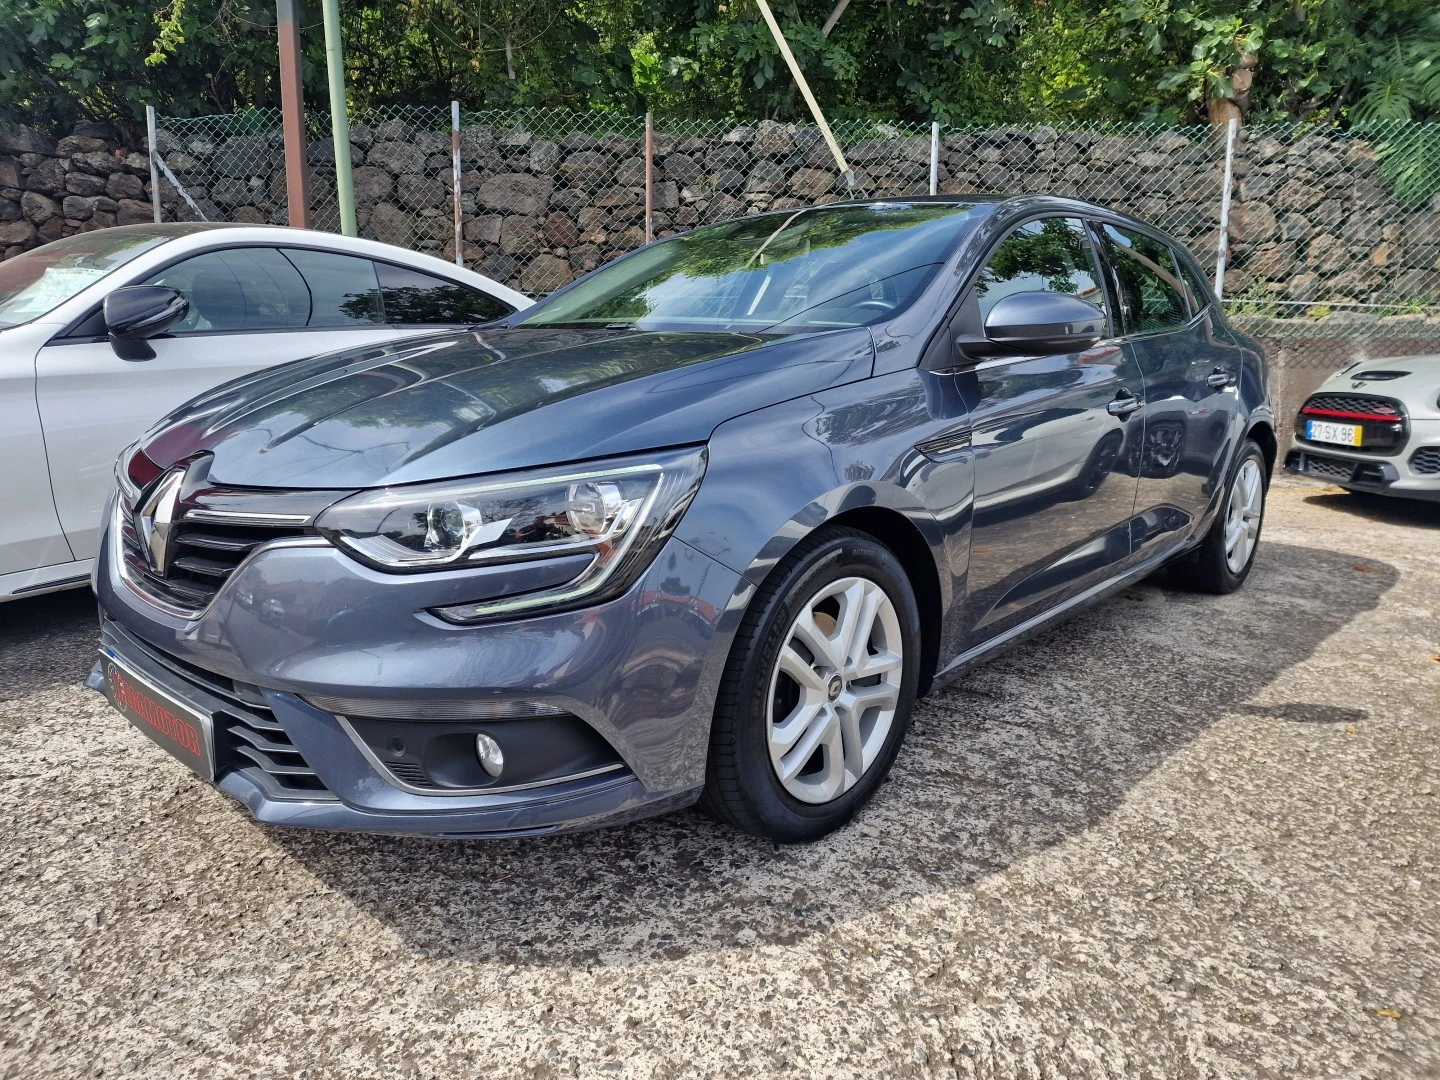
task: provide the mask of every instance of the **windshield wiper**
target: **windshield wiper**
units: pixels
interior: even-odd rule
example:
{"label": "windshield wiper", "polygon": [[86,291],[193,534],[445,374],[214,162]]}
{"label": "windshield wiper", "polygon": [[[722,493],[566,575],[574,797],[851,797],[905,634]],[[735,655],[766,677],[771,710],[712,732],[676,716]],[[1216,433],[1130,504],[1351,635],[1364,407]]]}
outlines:
{"label": "windshield wiper", "polygon": [[550,328],[563,329],[595,330],[606,329],[633,329],[635,324],[627,322],[617,322],[603,323],[596,321],[551,321],[531,323],[522,321],[515,324],[515,328],[550,329]]}

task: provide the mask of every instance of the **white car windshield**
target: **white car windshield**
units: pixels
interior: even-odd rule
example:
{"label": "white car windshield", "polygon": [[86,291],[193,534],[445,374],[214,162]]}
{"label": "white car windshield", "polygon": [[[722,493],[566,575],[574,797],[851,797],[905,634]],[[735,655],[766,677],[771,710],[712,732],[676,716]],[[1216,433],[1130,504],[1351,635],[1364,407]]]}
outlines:
{"label": "white car windshield", "polygon": [[974,204],[897,202],[813,208],[740,220],[697,230],[665,241],[601,269],[554,298],[530,310],[517,326],[628,327],[651,330],[791,333],[860,326],[895,316],[919,296],[973,222]]}
{"label": "white car windshield", "polygon": [[122,232],[101,230],[60,239],[0,263],[0,330],[40,318],[85,288],[141,254],[171,239],[171,235],[127,230]]}

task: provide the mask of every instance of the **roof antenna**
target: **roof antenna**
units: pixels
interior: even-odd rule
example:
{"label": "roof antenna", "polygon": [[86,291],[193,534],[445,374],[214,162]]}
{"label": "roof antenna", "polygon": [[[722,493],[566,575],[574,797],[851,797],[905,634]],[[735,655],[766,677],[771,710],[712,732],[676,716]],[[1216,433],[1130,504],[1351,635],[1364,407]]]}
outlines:
{"label": "roof antenna", "polygon": [[845,182],[849,193],[853,196],[855,192],[855,180],[853,171],[849,166],[841,149],[790,48],[766,0],[755,0],[795,81],[815,120]]}

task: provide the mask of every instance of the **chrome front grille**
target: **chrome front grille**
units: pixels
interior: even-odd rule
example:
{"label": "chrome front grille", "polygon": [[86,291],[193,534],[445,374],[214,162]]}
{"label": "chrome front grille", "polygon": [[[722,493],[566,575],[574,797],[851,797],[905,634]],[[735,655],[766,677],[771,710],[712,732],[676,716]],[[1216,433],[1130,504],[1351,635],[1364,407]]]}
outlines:
{"label": "chrome front grille", "polygon": [[238,567],[264,547],[283,544],[325,545],[312,524],[322,510],[352,492],[308,489],[296,490],[226,487],[212,483],[209,474],[213,459],[206,454],[165,470],[149,461],[142,450],[134,450],[123,467],[117,467],[120,492],[114,527],[117,537],[116,557],[120,575],[132,588],[172,614],[191,618],[204,610]]}
{"label": "chrome front grille", "polygon": [[206,608],[228,576],[258,547],[282,539],[307,535],[305,528],[267,525],[243,525],[180,521],[169,541],[173,553],[164,572],[157,571],[146,556],[141,544],[133,506],[123,506],[121,529],[122,556],[130,580],[169,605],[196,611]]}

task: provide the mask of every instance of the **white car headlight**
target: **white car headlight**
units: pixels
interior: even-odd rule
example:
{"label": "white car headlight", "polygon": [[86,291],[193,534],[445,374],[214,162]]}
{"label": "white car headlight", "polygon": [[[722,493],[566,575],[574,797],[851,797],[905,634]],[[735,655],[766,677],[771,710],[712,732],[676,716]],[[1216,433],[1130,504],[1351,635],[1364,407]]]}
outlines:
{"label": "white car headlight", "polygon": [[359,493],[330,506],[315,522],[318,530],[343,550],[373,567],[394,572],[436,571],[589,553],[593,556],[586,568],[564,586],[502,599],[437,610],[436,614],[455,622],[481,621],[526,609],[595,601],[625,588],[648,563],[692,500],[706,466],[703,447],[629,458],[481,478],[387,488]]}

